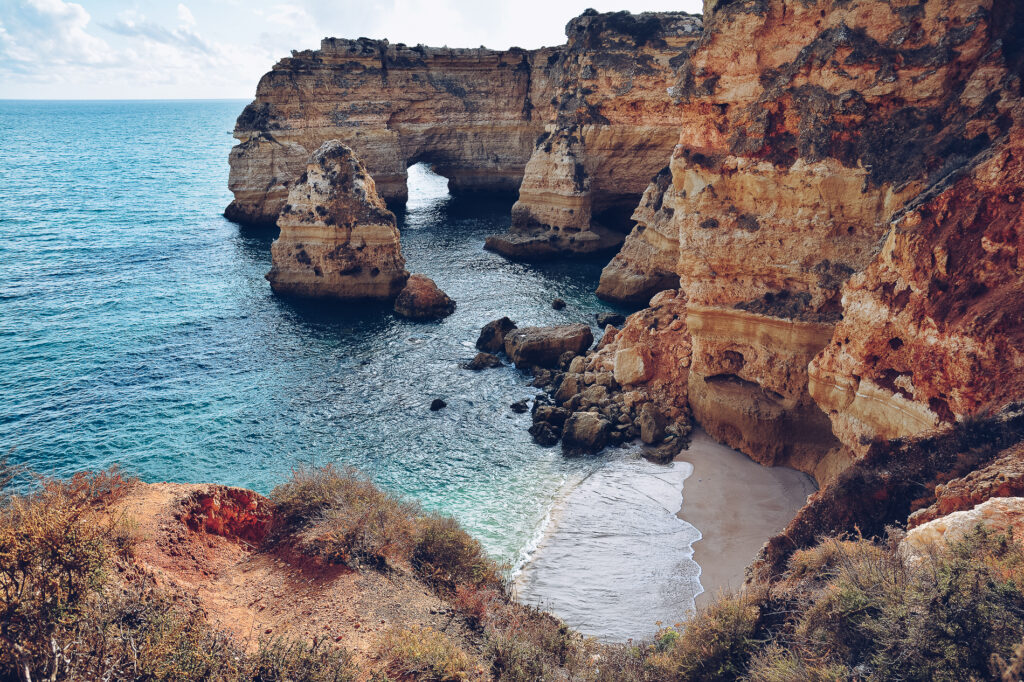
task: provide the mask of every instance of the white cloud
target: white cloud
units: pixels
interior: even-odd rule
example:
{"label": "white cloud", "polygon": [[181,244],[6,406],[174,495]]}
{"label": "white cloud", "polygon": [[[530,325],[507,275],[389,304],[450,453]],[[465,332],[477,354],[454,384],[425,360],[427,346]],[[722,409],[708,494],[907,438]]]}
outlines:
{"label": "white cloud", "polygon": [[60,0],[26,0],[22,2],[5,3],[0,18],[0,23],[4,28],[1,57],[4,63],[9,63],[12,70],[23,72],[41,64],[51,67],[68,64],[73,65],[87,64],[99,66],[111,63],[110,48],[106,42],[86,32],[91,17],[82,5]]}
{"label": "white cloud", "polygon": [[196,22],[195,18],[190,9],[185,5],[180,2],[177,6],[177,15],[182,24],[188,26],[194,26]]}

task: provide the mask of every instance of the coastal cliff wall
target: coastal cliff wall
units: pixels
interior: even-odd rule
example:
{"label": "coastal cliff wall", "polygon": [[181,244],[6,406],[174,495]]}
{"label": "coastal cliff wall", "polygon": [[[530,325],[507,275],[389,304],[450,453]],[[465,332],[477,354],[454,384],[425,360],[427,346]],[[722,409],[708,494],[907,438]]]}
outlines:
{"label": "coastal cliff wall", "polygon": [[406,195],[406,167],[420,161],[429,162],[458,189],[515,191],[550,108],[554,89],[544,70],[555,49],[523,50],[452,49],[391,45],[385,40],[326,38],[319,50],[297,52],[279,62],[259,82],[255,100],[239,115],[234,134],[240,143],[231,151],[229,186],[236,197],[226,211],[227,217],[242,223],[273,223],[286,202],[287,192],[305,168],[309,155],[327,141],[337,139],[350,147],[368,168],[383,198],[403,200]]}
{"label": "coastal cliff wall", "polygon": [[1020,9],[1010,0],[902,2],[797,2],[752,0],[707,4],[704,33],[683,68],[673,94],[680,102],[683,124],[668,167],[652,181],[633,217],[639,223],[602,276],[599,294],[614,300],[639,301],[676,279],[687,300],[686,326],[678,330],[689,366],[687,400],[696,418],[711,435],[767,464],[791,464],[807,471],[839,471],[873,439],[907,435],[1020,397],[1021,362],[1016,350],[1000,348],[1017,344],[1024,293],[1019,260],[1020,216],[1012,108],[1019,99]]}
{"label": "coastal cliff wall", "polygon": [[[273,223],[311,153],[328,140],[342,140],[365,163],[385,199],[403,200],[406,195],[406,167],[422,160],[449,179],[452,190],[516,191],[526,175],[514,221],[520,232],[557,229],[573,233],[544,247],[536,239],[530,248],[500,239],[497,248],[511,255],[549,255],[552,251],[588,251],[618,245],[629,227],[628,216],[652,174],[660,168],[676,139],[680,118],[666,91],[685,57],[685,49],[700,33],[701,19],[683,13],[601,14],[590,11],[567,25],[568,46],[530,50],[447,49],[389,43],[385,40],[325,38],[319,50],[296,52],[276,64],[259,82],[255,100],[239,115],[234,134],[240,143],[231,151],[229,186],[236,197],[226,211],[228,218],[244,223]],[[601,229],[602,241],[590,228],[595,213],[615,230]]]}

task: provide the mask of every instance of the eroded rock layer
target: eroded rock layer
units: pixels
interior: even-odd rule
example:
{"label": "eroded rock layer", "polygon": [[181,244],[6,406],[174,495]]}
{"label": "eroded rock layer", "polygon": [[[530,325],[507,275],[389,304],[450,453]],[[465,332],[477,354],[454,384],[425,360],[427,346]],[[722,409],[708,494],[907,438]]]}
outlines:
{"label": "eroded rock layer", "polygon": [[650,179],[663,164],[678,135],[680,112],[666,92],[686,59],[689,48],[701,34],[702,19],[684,13],[602,14],[590,10],[567,24],[568,45],[555,53],[548,75],[557,88],[550,103],[556,108],[527,163],[518,201],[513,208],[510,234],[489,238],[487,247],[514,258],[542,258],[568,253],[593,253],[619,246],[628,230],[628,218]]}
{"label": "eroded rock layer", "polygon": [[271,247],[272,269],[266,276],[275,292],[297,295],[349,299],[391,299],[398,295],[409,276],[401,251],[396,220],[376,191],[374,181],[351,149],[337,140],[326,143],[313,154],[302,175],[292,187],[278,221],[280,235]]}
{"label": "eroded rock layer", "polygon": [[[688,400],[695,416],[716,437],[766,463],[790,463],[808,471],[842,468],[863,436],[906,434],[865,409],[847,408],[858,382],[865,393],[881,379],[890,394],[920,394],[905,407],[895,400],[917,430],[980,409],[984,390],[1007,371],[1015,375],[988,402],[997,406],[1020,393],[1021,361],[1013,350],[996,358],[997,340],[1014,341],[1013,323],[1020,319],[1018,250],[1020,213],[1016,189],[999,194],[1012,180],[1016,150],[1008,148],[1009,107],[1019,99],[1017,76],[1021,12],[1011,0],[901,2],[748,0],[707,4],[704,33],[682,68],[674,93],[684,122],[667,170],[654,177],[633,217],[639,223],[603,274],[600,294],[633,303],[677,280],[689,303],[685,331],[691,335]],[[917,279],[912,292],[922,292],[899,334],[882,331],[882,318],[895,310],[867,309],[872,289],[890,288],[897,277]],[[856,354],[831,354],[814,366],[818,382],[812,399],[807,365],[830,341],[841,318]],[[898,335],[906,346],[896,362],[875,366],[882,346]],[[933,377],[907,388],[910,363]],[[967,174],[960,189],[941,190],[952,172]],[[938,296],[946,309],[929,316],[924,298]],[[963,228],[972,232],[961,244],[942,244]],[[897,276],[884,261],[894,259],[911,272]],[[980,306],[970,302],[984,286],[993,291]],[[869,270],[851,283],[845,306],[841,291],[852,274]],[[973,274],[941,274],[941,267],[962,267]],[[967,377],[978,370],[994,371],[989,381]],[[971,162],[981,154],[996,155],[988,166]],[[894,219],[898,226],[879,254],[879,248]],[[830,410],[831,424],[825,420],[814,398]],[[974,191],[988,193],[990,200],[969,198]],[[918,199],[950,190],[948,198]],[[932,255],[932,248],[946,249],[951,255]]]}
{"label": "eroded rock layer", "polygon": [[273,223],[309,154],[328,139],[339,139],[353,148],[372,174],[383,197],[401,200],[406,196],[406,167],[417,162],[427,162],[448,179],[453,190],[517,190],[527,174],[513,220],[515,238],[495,240],[493,246],[513,256],[547,256],[568,251],[587,252],[618,246],[629,226],[627,219],[649,179],[663,164],[678,134],[679,112],[666,92],[686,56],[685,49],[700,33],[701,19],[684,13],[604,14],[589,11],[567,25],[568,45],[557,48],[494,50],[410,47],[385,41],[324,39],[319,50],[294,52],[260,80],[255,100],[239,116],[234,133],[240,143],[231,151],[229,185],[235,196],[225,215],[242,223]]}

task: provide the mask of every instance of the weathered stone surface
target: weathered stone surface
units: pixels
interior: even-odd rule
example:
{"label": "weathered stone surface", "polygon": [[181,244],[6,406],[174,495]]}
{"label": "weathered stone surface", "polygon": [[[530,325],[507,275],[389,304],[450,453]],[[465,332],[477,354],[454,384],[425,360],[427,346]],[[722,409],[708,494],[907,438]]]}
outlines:
{"label": "weathered stone surface", "polygon": [[568,350],[578,354],[587,350],[593,342],[593,333],[588,325],[580,324],[572,324],[549,327],[528,327],[516,329],[507,333],[505,337],[505,351],[515,365],[522,368],[540,367],[549,368],[557,366],[560,356]]}
{"label": "weathered stone surface", "polygon": [[504,350],[505,336],[508,332],[517,328],[515,323],[507,317],[503,317],[488,323],[482,328],[478,339],[475,344],[477,349],[485,352],[494,353]]}
{"label": "weathered stone surface", "polygon": [[[690,357],[687,398],[695,416],[712,435],[765,463],[787,463],[807,471],[836,471],[864,438],[903,434],[938,421],[938,412],[960,416],[978,409],[986,392],[993,407],[1019,394],[1016,378],[997,386],[1001,376],[1021,377],[1021,360],[1013,350],[997,359],[997,338],[1018,349],[1019,311],[1019,266],[1014,266],[1019,238],[1016,152],[1003,153],[1019,94],[1020,16],[1011,0],[950,0],[911,7],[871,0],[787,2],[766,0],[747,12],[735,3],[718,3],[706,14],[703,38],[684,63],[673,91],[684,121],[667,170],[654,177],[633,217],[639,223],[602,277],[601,295],[636,302],[675,276],[688,301],[685,351]],[[914,280],[902,329],[883,328],[896,310],[870,301],[897,284],[893,297],[906,287],[896,279]],[[812,399],[807,365],[823,347],[849,336],[852,352],[831,350],[816,365],[819,388]],[[906,345],[897,352],[883,350],[897,336]],[[893,220],[897,226],[879,254],[878,247]],[[926,298],[949,310],[926,313]],[[817,402],[829,409],[831,421],[824,420]],[[875,261],[871,271],[844,284]],[[839,319],[847,332],[832,334]],[[978,155],[994,157],[978,166]]]}
{"label": "weathered stone surface", "polygon": [[965,475],[935,486],[934,492],[935,502],[928,507],[914,512],[908,520],[908,527],[912,528],[957,511],[967,510],[989,499],[999,497],[1019,497],[1024,495],[1024,444],[1018,444],[1004,451],[988,464]]}
{"label": "weathered stone surface", "polygon": [[456,303],[437,287],[433,280],[421,274],[414,274],[409,277],[405,286],[395,299],[394,308],[395,312],[407,318],[418,320],[430,320],[443,318],[453,313],[456,308]]}
{"label": "weathered stone surface", "polygon": [[863,452],[872,440],[914,435],[1024,398],[1024,220],[1021,208],[1024,197],[1024,104],[1004,114],[1003,124],[1013,126],[954,176],[914,203],[895,221],[876,258],[865,271],[851,278],[843,292],[844,314],[829,344],[809,367],[811,394],[829,414],[836,434],[855,452]]}
{"label": "weathered stone surface", "polygon": [[298,295],[356,299],[393,299],[405,284],[408,275],[401,252],[395,218],[376,192],[375,184],[360,161],[347,146],[337,141],[326,143],[312,155],[299,182],[289,191],[288,202],[278,220],[280,235],[271,247],[272,269],[266,276],[275,292]]}
{"label": "weathered stone surface", "polygon": [[570,253],[597,253],[618,247],[630,226],[628,218],[651,176],[662,166],[678,135],[679,113],[666,91],[685,61],[687,50],[701,34],[702,19],[682,12],[630,14],[625,12],[601,14],[589,10],[566,26],[568,42],[551,65],[555,109],[526,166],[517,204],[513,207],[510,234],[489,238],[486,247],[513,258],[536,259]]}
{"label": "weathered stone surface", "polygon": [[591,412],[575,412],[566,419],[562,436],[562,442],[563,450],[568,454],[594,453],[604,448],[608,441],[608,437],[611,431],[611,423],[601,415]]}
{"label": "weathered stone surface", "polygon": [[1001,497],[991,499],[968,510],[954,512],[923,524],[909,531],[899,545],[899,552],[904,561],[913,562],[926,557],[938,547],[965,537],[979,527],[1013,537],[1016,542],[1024,544],[1024,497]]}
{"label": "weathered stone surface", "polygon": [[363,159],[387,199],[405,199],[407,165],[426,160],[457,189],[520,191],[510,235],[489,240],[489,247],[511,256],[533,258],[600,251],[618,247],[629,228],[628,218],[651,175],[662,166],[675,140],[681,119],[666,90],[686,60],[686,50],[701,34],[701,18],[682,13],[602,14],[590,10],[567,25],[568,45],[531,51],[410,47],[385,41],[323,39],[320,50],[296,52],[276,64],[261,80],[254,100],[239,116],[234,133],[240,144],[231,151],[229,187],[236,196],[225,215],[245,223],[273,222],[309,153],[328,139],[342,139]]}
{"label": "weathered stone surface", "polygon": [[665,419],[661,412],[656,406],[651,403],[645,403],[640,410],[636,422],[640,429],[640,439],[646,444],[651,445],[659,442],[665,437]]}
{"label": "weathered stone surface", "polygon": [[626,320],[625,316],[619,313],[609,312],[604,312],[595,314],[595,318],[599,327],[604,328],[610,325],[616,327],[620,327],[624,325]]}

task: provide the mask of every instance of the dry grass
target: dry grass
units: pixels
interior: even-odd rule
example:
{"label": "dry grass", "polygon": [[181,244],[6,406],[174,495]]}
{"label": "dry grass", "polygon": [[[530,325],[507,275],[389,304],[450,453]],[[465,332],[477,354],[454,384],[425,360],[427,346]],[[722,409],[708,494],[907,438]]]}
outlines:
{"label": "dry grass", "polygon": [[436,682],[457,682],[468,679],[479,666],[471,657],[442,632],[429,628],[414,626],[392,628],[385,634],[380,653],[388,673],[400,678]]}

